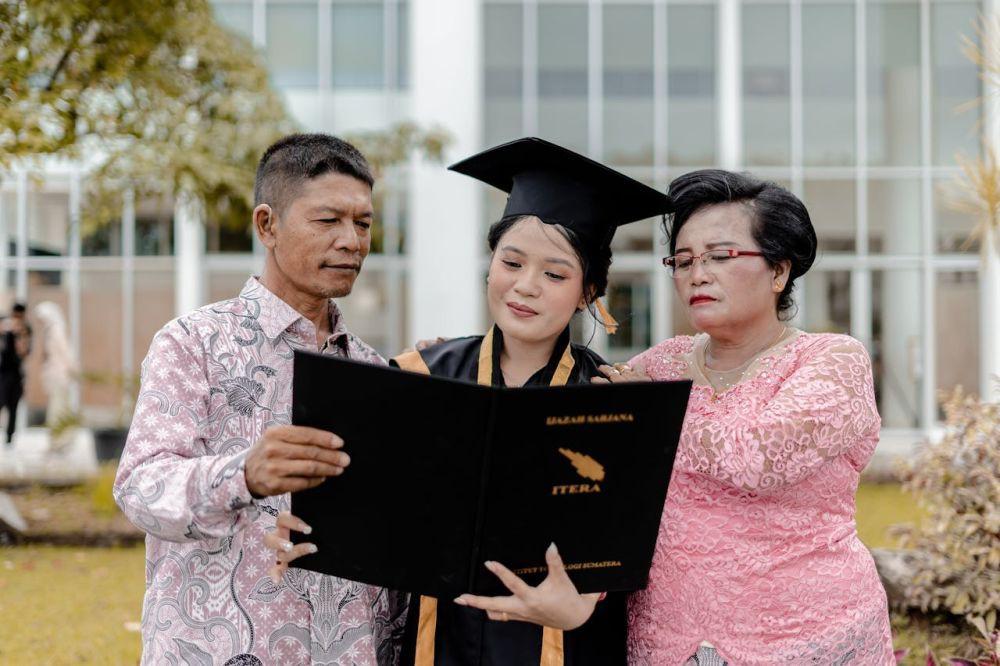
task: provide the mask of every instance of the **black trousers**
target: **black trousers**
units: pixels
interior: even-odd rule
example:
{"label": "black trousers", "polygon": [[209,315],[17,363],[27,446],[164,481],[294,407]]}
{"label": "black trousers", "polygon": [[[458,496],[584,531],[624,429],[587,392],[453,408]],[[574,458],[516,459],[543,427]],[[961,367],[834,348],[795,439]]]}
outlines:
{"label": "black trousers", "polygon": [[23,395],[23,382],[19,381],[0,381],[0,411],[6,409],[8,417],[6,433],[5,443],[9,443],[12,439],[16,426],[16,417],[18,404]]}

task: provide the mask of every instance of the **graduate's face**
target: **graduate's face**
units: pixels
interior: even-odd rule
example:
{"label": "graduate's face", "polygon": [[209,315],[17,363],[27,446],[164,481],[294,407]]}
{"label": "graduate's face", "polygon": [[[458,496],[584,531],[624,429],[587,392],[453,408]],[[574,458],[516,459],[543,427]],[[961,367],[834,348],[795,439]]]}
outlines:
{"label": "graduate's face", "polygon": [[505,336],[528,342],[544,342],[559,337],[576,311],[586,306],[583,296],[583,270],[571,245],[559,231],[532,216],[519,221],[500,238],[492,257],[488,279],[487,298],[491,316]]}
{"label": "graduate's face", "polygon": [[372,190],[366,183],[353,177],[338,173],[327,173],[304,182],[297,187],[291,200],[281,212],[268,208],[266,224],[261,223],[260,205],[254,213],[261,241],[269,251],[267,270],[271,277],[279,280],[283,289],[292,290],[310,298],[325,299],[345,296],[350,293],[370,248],[370,229],[373,217]]}
{"label": "graduate's face", "polygon": [[[692,324],[698,331],[723,334],[727,329],[737,329],[762,318],[776,316],[776,294],[773,288],[776,274],[787,270],[785,266],[772,268],[762,256],[741,256],[706,269],[700,261],[695,261],[690,270],[674,279],[675,288],[687,311]],[[699,256],[706,251],[714,249],[760,250],[752,234],[750,213],[742,203],[728,203],[705,207],[691,216],[678,232],[675,253]]]}

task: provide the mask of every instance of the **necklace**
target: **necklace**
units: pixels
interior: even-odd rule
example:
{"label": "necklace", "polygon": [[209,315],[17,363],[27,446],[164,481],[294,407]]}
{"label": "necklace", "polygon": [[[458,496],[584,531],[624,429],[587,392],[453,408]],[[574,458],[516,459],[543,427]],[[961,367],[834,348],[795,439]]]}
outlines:
{"label": "necklace", "polygon": [[789,330],[789,326],[783,326],[777,337],[748,358],[741,366],[727,370],[715,370],[708,367],[707,360],[710,355],[709,348],[711,344],[711,338],[705,345],[702,352],[701,367],[703,374],[717,395],[728,390],[740,382],[749,366],[762,354],[780,342]]}

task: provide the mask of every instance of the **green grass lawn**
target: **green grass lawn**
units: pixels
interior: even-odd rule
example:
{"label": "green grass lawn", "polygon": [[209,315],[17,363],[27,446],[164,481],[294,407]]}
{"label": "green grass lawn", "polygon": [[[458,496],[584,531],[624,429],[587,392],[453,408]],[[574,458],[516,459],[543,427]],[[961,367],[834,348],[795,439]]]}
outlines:
{"label": "green grass lawn", "polygon": [[[142,546],[131,548],[62,548],[39,546],[0,548],[0,664],[136,664],[140,654],[140,637],[137,631],[144,588],[144,550]],[[859,535],[869,547],[893,546],[885,531],[888,525],[917,520],[920,514],[912,498],[894,485],[862,485],[857,496]],[[921,621],[911,622],[904,618],[894,618],[897,647],[911,647],[916,651],[906,663],[924,663],[916,657],[928,642],[938,646],[942,654],[947,654],[948,639],[933,625]]]}
{"label": "green grass lawn", "polygon": [[856,497],[857,512],[856,517],[859,537],[870,548],[889,548],[897,546],[887,533],[887,528],[894,524],[918,522],[921,514],[913,496],[904,492],[898,484],[861,484]]}
{"label": "green grass lawn", "polygon": [[138,663],[141,647],[138,626],[144,589],[144,548],[73,548],[38,546],[0,548],[0,664],[22,665],[33,664],[86,664],[129,665]]}

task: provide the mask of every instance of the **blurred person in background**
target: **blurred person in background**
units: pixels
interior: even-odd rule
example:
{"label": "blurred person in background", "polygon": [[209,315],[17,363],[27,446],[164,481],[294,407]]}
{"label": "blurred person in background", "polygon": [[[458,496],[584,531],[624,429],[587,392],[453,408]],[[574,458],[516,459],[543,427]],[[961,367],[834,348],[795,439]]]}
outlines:
{"label": "blurred person in background", "polygon": [[21,303],[14,303],[9,316],[0,321],[0,412],[7,411],[7,421],[4,443],[6,447],[11,444],[16,427],[17,408],[24,392],[24,361],[30,351],[32,330],[27,321],[27,307]]}

